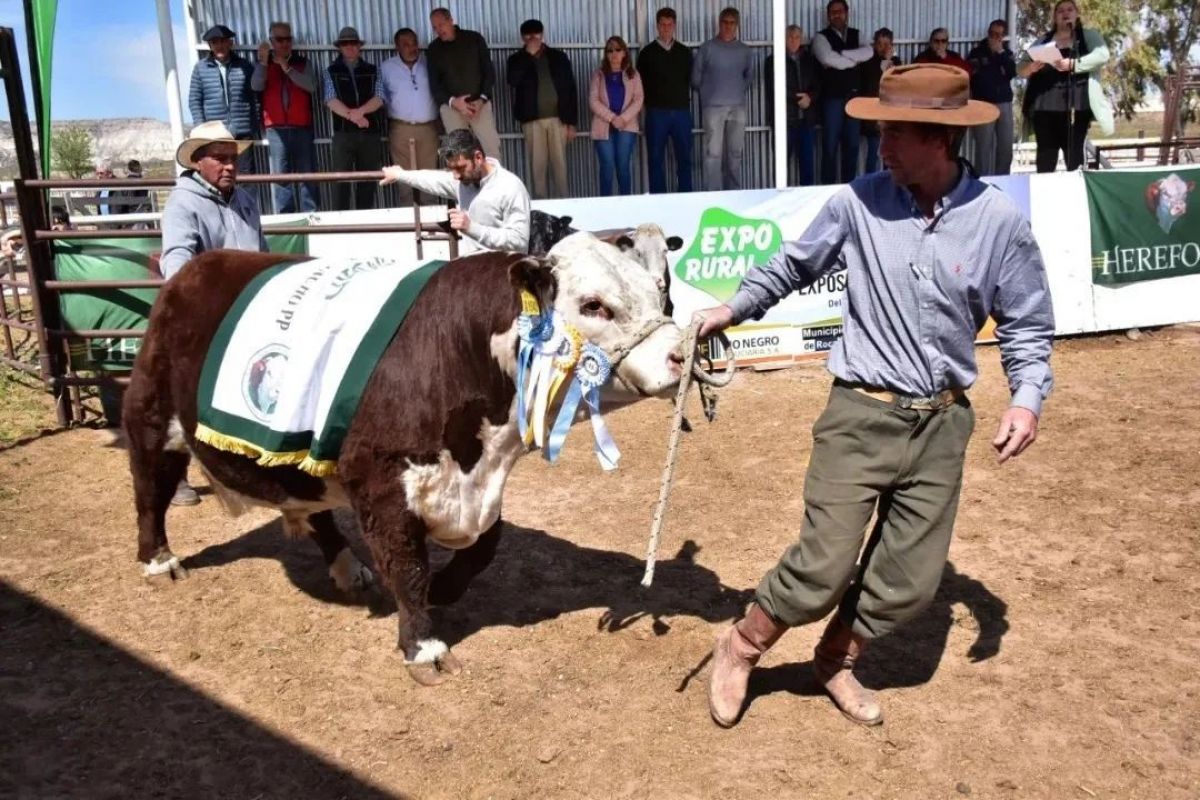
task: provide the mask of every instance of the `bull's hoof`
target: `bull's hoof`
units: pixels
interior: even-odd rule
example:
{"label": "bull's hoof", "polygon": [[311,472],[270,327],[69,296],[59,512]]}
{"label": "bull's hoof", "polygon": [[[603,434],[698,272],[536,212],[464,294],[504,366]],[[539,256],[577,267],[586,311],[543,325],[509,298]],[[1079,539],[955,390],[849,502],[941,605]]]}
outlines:
{"label": "bull's hoof", "polygon": [[368,591],[374,590],[376,586],[375,576],[370,569],[359,561],[349,548],[343,548],[329,568],[329,573],[335,584],[340,590],[348,594],[356,594]]}
{"label": "bull's hoof", "polygon": [[143,576],[148,579],[167,577],[173,580],[182,580],[188,578],[188,572],[181,564],[178,558],[168,550],[164,549],[154,556],[151,561],[143,565]]}
{"label": "bull's hoof", "polygon": [[443,683],[451,677],[459,675],[462,671],[462,664],[449,650],[444,643],[436,640],[428,640],[420,643],[416,657],[404,663],[411,677],[421,686],[434,686]]}

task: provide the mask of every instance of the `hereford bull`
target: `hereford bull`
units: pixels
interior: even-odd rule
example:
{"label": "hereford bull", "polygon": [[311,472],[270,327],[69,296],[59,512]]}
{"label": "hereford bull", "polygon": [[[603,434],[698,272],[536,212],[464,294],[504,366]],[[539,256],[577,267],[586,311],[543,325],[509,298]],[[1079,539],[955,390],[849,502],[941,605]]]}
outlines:
{"label": "hereford bull", "polygon": [[[312,537],[321,549],[337,586],[350,591],[376,579],[355,557],[333,521],[332,509],[349,505],[356,512],[382,586],[394,594],[400,614],[399,645],[410,673],[421,684],[439,683],[461,667],[434,630],[427,607],[457,600],[471,579],[490,562],[500,537],[501,493],[515,460],[527,451],[517,431],[515,385],[520,290],[529,290],[543,309],[552,307],[618,362],[608,399],[630,402],[641,397],[668,397],[676,390],[682,363],[680,329],[662,314],[656,284],[639,263],[589,234],[579,233],[561,242],[547,259],[491,251],[451,261],[429,280],[395,335],[366,386],[337,463],[336,478],[321,479],[292,467],[261,467],[250,458],[216,449],[195,439],[198,382],[208,347],[227,310],[252,278],[284,257],[220,250],[198,256],[163,289],[155,305],[125,400],[124,413],[138,518],[138,558],[147,574],[182,576],[182,567],[168,545],[164,522],[171,495],[193,452],[226,505],[252,504],[280,508],[287,532]],[[433,574],[427,550],[430,541],[456,551],[447,566]]]}

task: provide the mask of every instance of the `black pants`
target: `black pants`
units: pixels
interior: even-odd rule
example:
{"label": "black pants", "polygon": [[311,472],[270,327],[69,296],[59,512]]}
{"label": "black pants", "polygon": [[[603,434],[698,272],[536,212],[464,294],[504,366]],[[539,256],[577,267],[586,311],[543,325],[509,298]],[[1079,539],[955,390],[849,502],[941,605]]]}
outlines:
{"label": "black pants", "polygon": [[1087,110],[1075,111],[1074,125],[1068,142],[1068,112],[1038,111],[1033,112],[1033,124],[1036,141],[1036,162],[1037,172],[1042,173],[1055,172],[1060,150],[1064,155],[1067,171],[1078,169],[1083,164],[1083,150],[1088,128],[1094,116]]}
{"label": "black pants", "polygon": [[[334,171],[376,171],[382,169],[383,157],[383,142],[380,132],[371,129],[348,131],[335,131],[332,140],[332,166]],[[353,184],[354,207],[358,210],[375,208],[376,181],[365,181]],[[334,210],[351,210],[351,183],[340,182],[334,185]]]}

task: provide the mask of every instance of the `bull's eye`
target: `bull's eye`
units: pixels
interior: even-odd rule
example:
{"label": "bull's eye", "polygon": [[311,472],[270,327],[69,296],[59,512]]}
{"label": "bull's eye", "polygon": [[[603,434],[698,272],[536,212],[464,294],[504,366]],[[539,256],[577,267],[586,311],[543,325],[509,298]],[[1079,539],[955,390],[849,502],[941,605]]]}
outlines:
{"label": "bull's eye", "polygon": [[598,299],[593,298],[582,301],[580,308],[580,313],[585,316],[609,320],[613,319],[613,312]]}

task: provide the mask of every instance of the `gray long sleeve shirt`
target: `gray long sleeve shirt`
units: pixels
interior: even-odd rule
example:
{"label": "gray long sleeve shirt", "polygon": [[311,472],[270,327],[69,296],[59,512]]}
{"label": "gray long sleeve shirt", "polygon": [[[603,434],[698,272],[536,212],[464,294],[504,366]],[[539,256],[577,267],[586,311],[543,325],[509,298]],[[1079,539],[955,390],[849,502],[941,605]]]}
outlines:
{"label": "gray long sleeve shirt", "polygon": [[162,217],[162,253],[160,259],[160,270],[164,278],[171,278],[193,257],[205,251],[224,248],[266,252],[268,248],[261,226],[259,209],[253,197],[236,185],[228,201],[213,187],[189,169],[179,177],[168,198]]}
{"label": "gray long sleeve shirt", "polygon": [[1012,393],[1012,404],[1038,413],[1053,384],[1049,362],[1055,325],[1043,259],[1027,220],[1001,191],[964,173],[956,186],[937,204],[933,220],[925,219],[908,190],[893,183],[888,171],[862,176],[832,197],[798,240],[785,243],[780,252],[761,268],[750,270],[730,303],[736,322],[759,318],[783,297],[838,269],[847,268],[848,283],[843,311],[843,336],[830,351],[828,370],[837,377],[913,396],[929,396],[948,388],[970,388],[977,376],[973,341],[990,314],[996,321],[1001,358]]}
{"label": "gray long sleeve shirt", "polygon": [[753,72],[753,51],[741,40],[724,41],[714,38],[703,43],[695,52],[692,65],[691,84],[698,91],[703,106],[708,107],[745,105],[748,101],[746,94]]}
{"label": "gray long sleeve shirt", "polygon": [[464,233],[487,249],[523,252],[528,250],[530,231],[530,197],[525,186],[517,176],[502,167],[496,159],[487,158],[493,170],[477,186],[460,182],[451,172],[444,170],[405,170],[399,180],[407,185],[425,193],[456,200],[459,207],[466,210],[471,223]]}

